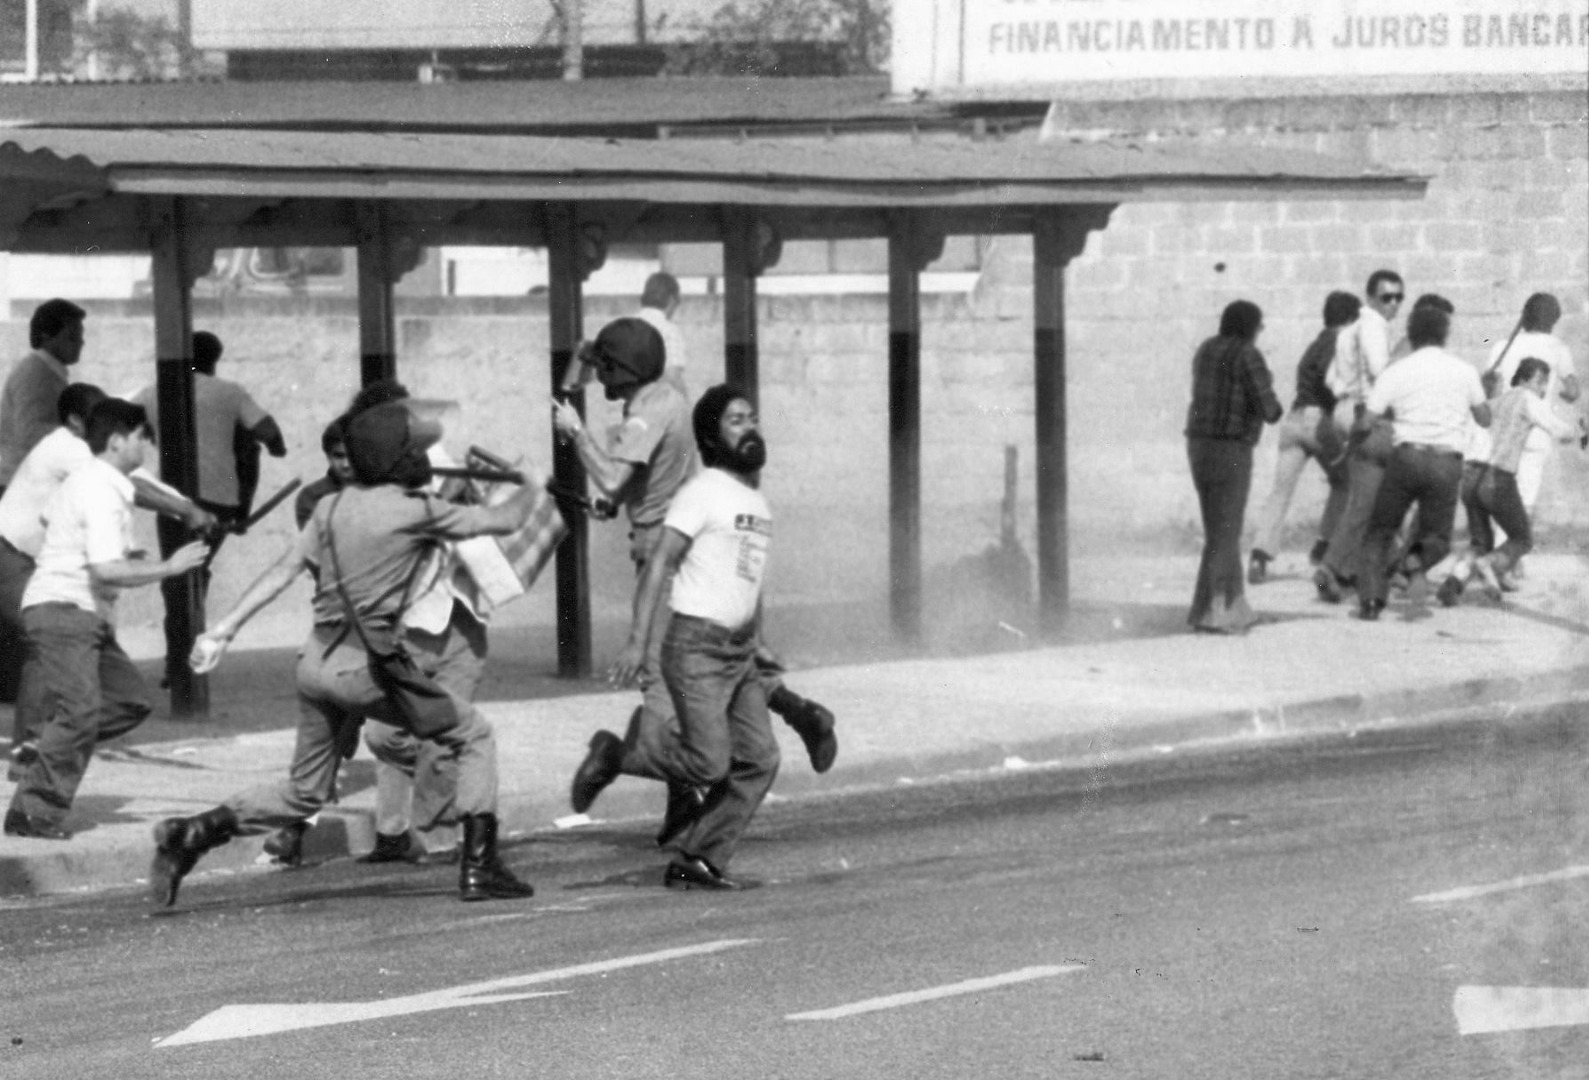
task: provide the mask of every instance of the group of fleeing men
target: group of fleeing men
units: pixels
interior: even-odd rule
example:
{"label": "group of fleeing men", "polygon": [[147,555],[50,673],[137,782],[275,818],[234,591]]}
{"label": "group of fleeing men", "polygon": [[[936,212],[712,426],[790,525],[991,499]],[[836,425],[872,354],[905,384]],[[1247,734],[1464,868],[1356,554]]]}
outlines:
{"label": "group of fleeing men", "polygon": [[[193,644],[188,662],[199,675],[215,670],[244,625],[305,574],[313,578],[312,627],[296,662],[296,745],[286,779],[242,791],[208,811],[157,823],[149,883],[156,903],[169,906],[202,855],[240,835],[271,833],[265,849],[289,865],[297,861],[306,828],[335,796],[339,766],[364,741],[377,758],[377,841],[366,862],[458,862],[461,899],[488,900],[534,895],[498,853],[498,761],[493,730],[473,700],[484,670],[492,602],[481,580],[481,541],[521,553],[566,513],[627,514],[637,581],[628,641],[608,671],[609,681],[644,691],[623,732],[597,731],[570,784],[573,809],[582,814],[619,774],[660,780],[668,792],[658,846],[672,853],[662,877],[669,889],[737,890],[752,884],[727,870],[741,836],[773,783],[780,763],[769,710],[795,728],[817,772],[831,767],[837,748],[832,713],[783,686],[781,664],[761,638],[762,597],[773,516],[759,485],[767,451],[751,395],[725,383],[689,402],[673,313],[678,283],[656,274],[635,317],[615,319],[582,348],[553,407],[553,429],[579,454],[591,490],[563,492],[535,470],[474,472],[447,457],[438,411],[392,379],[367,384],[323,430],[327,473],[297,495],[298,530],[291,544]],[[151,713],[147,687],[115,639],[114,606],[118,591],[204,571],[211,554],[215,515],[142,472],[154,430],[144,406],[73,383],[58,392],[55,445],[73,439],[68,459],[26,503],[40,542],[30,558],[16,551],[16,612],[27,645],[24,673],[12,774],[18,784],[4,822],[7,835],[67,841],[66,817],[96,744],[129,731]],[[132,525],[135,505],[169,516],[202,535],[155,560],[136,549]],[[623,410],[604,440],[589,432],[572,396],[593,380]],[[69,335],[81,350],[83,312],[68,304]],[[77,358],[51,354],[58,376]],[[521,568],[531,580],[544,558]]]}
{"label": "group of fleeing men", "polygon": [[[1558,413],[1581,395],[1569,348],[1554,332],[1563,312],[1556,296],[1541,292],[1529,296],[1511,333],[1495,338],[1480,366],[1447,349],[1456,309],[1447,298],[1430,292],[1414,300],[1399,341],[1392,332],[1407,294],[1400,274],[1385,268],[1370,275],[1362,298],[1342,290],[1329,293],[1323,307],[1323,327],[1298,362],[1294,403],[1285,411],[1275,395],[1270,371],[1256,343],[1264,321],[1258,305],[1239,299],[1225,309],[1219,334],[1202,343],[1194,358],[1192,399],[1185,433],[1206,536],[1203,557],[1189,622],[1196,631],[1240,634],[1260,619],[1245,599],[1241,544],[1254,450],[1265,424],[1281,423],[1275,485],[1260,514],[1246,566],[1245,584],[1265,583],[1280,549],[1284,518],[1307,460],[1317,461],[1330,487],[1309,559],[1319,599],[1338,604],[1355,589],[1359,618],[1378,620],[1394,587],[1404,589],[1412,603],[1423,603],[1431,591],[1442,606],[1456,606],[1474,578],[1493,600],[1513,589],[1533,540],[1532,513],[1540,493],[1546,460],[1556,443],[1587,439],[1584,416]],[[1457,505],[1467,511],[1468,550],[1452,550]]]}

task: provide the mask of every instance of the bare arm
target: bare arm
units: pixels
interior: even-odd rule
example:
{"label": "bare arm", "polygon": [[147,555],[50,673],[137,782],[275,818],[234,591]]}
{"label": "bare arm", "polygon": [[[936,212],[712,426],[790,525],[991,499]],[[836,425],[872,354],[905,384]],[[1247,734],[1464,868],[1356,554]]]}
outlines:
{"label": "bare arm", "polygon": [[202,509],[175,489],[135,473],[130,477],[135,493],[134,502],[138,507],[182,521],[191,529],[197,532],[205,532],[215,528],[216,521],[213,515]]}
{"label": "bare arm", "polygon": [[212,670],[219,662],[224,651],[244,624],[286,590],[309,564],[301,540],[286,551],[251,584],[228,613],[195,641],[189,664],[196,672],[202,674]]}
{"label": "bare arm", "polygon": [[1481,427],[1487,428],[1491,426],[1492,416],[1490,405],[1487,402],[1479,405],[1471,406],[1471,412],[1474,419]]}
{"label": "bare arm", "polygon": [[591,482],[604,497],[614,500],[631,480],[636,468],[634,464],[614,459],[598,445],[585,426],[573,406],[563,402],[553,401],[554,426],[559,435],[572,442]]}
{"label": "bare arm", "polygon": [[88,569],[92,581],[98,585],[122,588],[142,586],[186,573],[202,565],[209,552],[208,545],[200,541],[194,541],[173,552],[169,558],[156,562],[140,559],[121,559],[89,564]]}
{"label": "bare arm", "polygon": [[255,440],[264,445],[271,456],[279,458],[285,456],[287,451],[285,441],[277,423],[272,416],[267,416],[248,430]]}
{"label": "bare arm", "polygon": [[622,686],[633,681],[643,666],[648,647],[654,614],[661,599],[663,585],[677,570],[692,542],[690,538],[675,529],[665,527],[656,546],[648,560],[635,596],[629,640],[609,670],[609,681]]}

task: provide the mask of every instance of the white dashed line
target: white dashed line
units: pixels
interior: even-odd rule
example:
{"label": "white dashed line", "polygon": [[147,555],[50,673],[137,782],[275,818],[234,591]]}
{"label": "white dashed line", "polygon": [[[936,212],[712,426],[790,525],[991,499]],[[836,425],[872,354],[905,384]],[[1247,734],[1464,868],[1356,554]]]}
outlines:
{"label": "white dashed line", "polygon": [[968,994],[1033,980],[1051,977],[1073,971],[1083,970],[1084,965],[1061,965],[1029,967],[998,975],[968,980],[963,982],[865,1000],[833,1008],[788,1015],[785,1019],[791,1021],[840,1019],[859,1014],[902,1007],[943,998]]}
{"label": "white dashed line", "polygon": [[1467,1035],[1514,1031],[1557,1026],[1589,1025],[1589,988],[1462,986],[1456,990],[1453,1006],[1460,1034]]}
{"label": "white dashed line", "polygon": [[1496,883],[1463,887],[1444,892],[1420,895],[1412,898],[1411,903],[1441,903],[1475,898],[1497,893],[1556,883],[1589,876],[1589,866],[1574,866],[1541,874],[1523,876]]}

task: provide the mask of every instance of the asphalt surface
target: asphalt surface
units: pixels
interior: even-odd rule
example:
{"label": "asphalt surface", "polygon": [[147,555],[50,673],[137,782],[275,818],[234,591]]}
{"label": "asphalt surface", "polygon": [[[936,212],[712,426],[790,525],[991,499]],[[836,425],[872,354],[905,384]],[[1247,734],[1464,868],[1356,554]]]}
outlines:
{"label": "asphalt surface", "polygon": [[1589,787],[1582,782],[1589,735],[1568,708],[1522,720],[1498,718],[1214,746],[1099,768],[1045,768],[779,801],[767,808],[735,868],[764,886],[735,896],[667,893],[645,822],[536,834],[508,846],[507,859],[539,887],[531,901],[459,905],[446,867],[366,867],[337,859],[309,869],[209,877],[191,884],[176,910],[153,917],[138,890],[11,901],[0,919],[0,964],[9,976],[0,1035],[0,1074],[22,1077],[390,1077],[436,1075],[668,1078],[712,1073],[811,1080],[856,1077],[1047,1077],[1548,1080],[1585,1077],[1589,1043],[1589,954],[1579,929],[1589,890]]}
{"label": "asphalt surface", "polygon": [[[1137,755],[1173,755],[1208,742],[1264,742],[1311,734],[1527,713],[1589,698],[1589,591],[1580,556],[1535,553],[1522,589],[1497,604],[1476,598],[1452,610],[1397,599],[1381,621],[1369,624],[1317,599],[1301,556],[1282,556],[1274,580],[1249,591],[1269,621],[1239,639],[1189,634],[1183,624],[1197,564],[1190,555],[1084,560],[1073,567],[1074,617],[1056,641],[1039,642],[1021,605],[964,600],[930,608],[932,632],[923,650],[906,650],[891,641],[882,601],[784,602],[771,610],[769,635],[791,664],[790,686],[836,712],[841,750],[832,772],[814,776],[796,737],[777,722],[785,763],[774,791],[783,796],[900,785],[955,772],[1009,772],[1048,760],[1107,764]],[[244,787],[284,777],[293,742],[292,654],[301,630],[289,606],[274,621],[248,627],[213,680],[214,718],[203,725],[158,718],[95,757],[67,825],[77,833],[66,843],[0,837],[0,896],[66,892],[136,883],[148,869],[151,825],[167,815],[197,813]],[[590,822],[569,815],[567,786],[594,729],[622,727],[637,695],[550,677],[555,651],[547,623],[517,619],[511,607],[498,623],[482,706],[497,730],[502,779],[500,816],[509,835],[578,830]],[[373,842],[373,765],[363,753],[344,769],[341,799],[308,834],[311,858],[364,852]],[[655,818],[662,800],[658,784],[622,778],[595,804],[596,823]],[[255,865],[260,839],[237,840],[204,859],[202,872],[233,871]],[[598,625],[597,654],[602,663],[616,651],[622,612],[609,612]],[[128,648],[156,668],[157,629],[128,628]]]}

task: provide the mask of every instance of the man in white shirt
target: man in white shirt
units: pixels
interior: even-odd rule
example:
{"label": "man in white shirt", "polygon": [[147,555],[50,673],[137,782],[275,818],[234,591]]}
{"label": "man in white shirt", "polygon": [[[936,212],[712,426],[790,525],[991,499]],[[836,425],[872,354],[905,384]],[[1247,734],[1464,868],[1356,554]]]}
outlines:
{"label": "man in white shirt", "polygon": [[[1527,357],[1537,358],[1549,366],[1549,384],[1544,399],[1548,407],[1558,400],[1568,403],[1576,402],[1581,392],[1569,346],[1552,332],[1561,317],[1561,303],[1550,293],[1534,293],[1525,303],[1518,326],[1508,339],[1497,344],[1490,354],[1486,370],[1495,372],[1500,386],[1512,386],[1520,362]],[[1525,507],[1532,516],[1541,489],[1545,465],[1556,442],[1545,427],[1536,425],[1530,431],[1516,470],[1517,487]]]}
{"label": "man in white shirt", "polygon": [[667,272],[657,272],[650,275],[644,285],[637,316],[657,329],[664,342],[664,378],[687,399],[689,396],[685,380],[688,359],[683,333],[673,318],[681,304],[681,289],[676,278]]}
{"label": "man in white shirt", "polygon": [[1361,560],[1362,578],[1359,584],[1359,615],[1366,620],[1378,619],[1387,598],[1387,565],[1394,538],[1412,504],[1418,505],[1417,525],[1402,569],[1410,575],[1422,575],[1447,555],[1459,492],[1464,450],[1469,440],[1469,418],[1487,428],[1491,414],[1476,368],[1443,349],[1450,331],[1450,316],[1437,306],[1414,310],[1408,321],[1408,337],[1415,351],[1389,368],[1371,389],[1353,438],[1365,436],[1375,420],[1392,415],[1395,445],[1371,512]]}
{"label": "man in white shirt", "polygon": [[774,781],[780,759],[756,662],[760,641],[760,608],[773,517],[758,484],[766,453],[753,406],[741,391],[723,384],[705,392],[692,413],[692,425],[704,468],[672,500],[654,557],[648,561],[637,593],[628,641],[610,671],[611,680],[628,684],[643,668],[665,582],[671,577],[671,608],[662,649],[662,675],[676,711],[677,723],[626,746],[621,772],[707,789],[695,817],[678,832],[678,852],[665,871],[664,884],[673,889],[738,890],[749,884],[726,875],[728,864],[746,827]]}
{"label": "man in white shirt", "polygon": [[120,589],[150,584],[197,569],[208,555],[205,543],[194,541],[161,561],[146,560],[134,545],[132,523],[134,488],[128,476],[142,464],[151,434],[144,409],[124,401],[106,398],[91,410],[85,435],[93,458],[68,475],[45,511],[46,527],[35,570],[23,594],[22,609],[30,660],[36,661],[43,692],[50,705],[49,716],[37,739],[37,754],[24,768],[3,822],[6,835],[59,841],[71,837],[63,825],[96,743],[118,737],[142,723],[152,708],[139,672],[116,642],[113,623],[116,597]]}
{"label": "man in white shirt", "polygon": [[0,392],[0,493],[4,490],[33,446],[57,425],[56,401],[69,382],[68,369],[79,361],[84,342],[83,327],[86,311],[71,302],[56,298],[39,305],[31,316],[29,333],[31,352],[14,364]]}
{"label": "man in white shirt", "polygon": [[[1397,272],[1382,268],[1369,276],[1359,317],[1340,337],[1335,358],[1326,377],[1329,389],[1337,395],[1335,418],[1339,431],[1352,431],[1363,411],[1364,404],[1376,381],[1390,364],[1390,321],[1394,319],[1405,296],[1405,285]],[[1382,429],[1357,440],[1348,458],[1348,495],[1314,578],[1321,599],[1338,603],[1343,587],[1361,576],[1361,554],[1368,518],[1375,501],[1389,449],[1389,431]]]}

